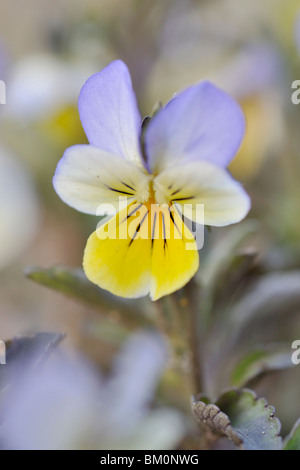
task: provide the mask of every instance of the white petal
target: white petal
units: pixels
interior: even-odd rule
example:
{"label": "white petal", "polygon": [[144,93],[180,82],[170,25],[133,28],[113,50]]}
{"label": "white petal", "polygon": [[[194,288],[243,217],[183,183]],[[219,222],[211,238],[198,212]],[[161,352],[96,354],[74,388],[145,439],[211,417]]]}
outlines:
{"label": "white petal", "polygon": [[149,180],[150,176],[144,171],[140,169],[132,163],[118,156],[89,145],[77,145],[67,149],[57,167],[53,182],[54,187],[57,193],[65,203],[78,210],[87,213],[95,215],[100,215],[104,213],[110,213],[108,205],[119,210],[120,197],[123,205],[136,200],[137,194],[139,198],[147,198],[149,189]]}
{"label": "white petal", "polygon": [[[238,222],[246,216],[250,208],[251,204],[249,197],[241,185],[233,179],[227,171],[219,167],[203,161],[201,162],[193,162],[167,169],[158,176],[154,181],[154,188],[158,202],[168,202],[172,201],[187,218],[199,223],[207,225],[219,226],[223,226]],[[204,221],[203,214],[199,205],[204,205]]]}

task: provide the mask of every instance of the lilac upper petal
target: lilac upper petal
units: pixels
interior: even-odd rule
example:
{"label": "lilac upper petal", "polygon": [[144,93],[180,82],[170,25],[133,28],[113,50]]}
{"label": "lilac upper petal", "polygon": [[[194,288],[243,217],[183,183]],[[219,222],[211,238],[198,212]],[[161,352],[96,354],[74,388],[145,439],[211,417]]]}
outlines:
{"label": "lilac upper petal", "polygon": [[244,134],[245,124],[243,113],[239,105],[227,94],[209,82],[206,81],[188,88],[169,102],[166,106],[153,117],[146,130],[145,145],[149,167],[153,173],[158,173],[168,166],[180,161],[206,160],[221,167],[226,167],[237,152]]}
{"label": "lilac upper petal", "polygon": [[141,155],[139,142],[141,129],[141,118],[132,86],[131,79],[127,66],[121,61],[117,60],[110,64],[100,72],[90,77],[84,85],[80,93],[79,100],[79,111],[82,124],[90,144],[104,150],[124,157],[134,161],[141,161]]}

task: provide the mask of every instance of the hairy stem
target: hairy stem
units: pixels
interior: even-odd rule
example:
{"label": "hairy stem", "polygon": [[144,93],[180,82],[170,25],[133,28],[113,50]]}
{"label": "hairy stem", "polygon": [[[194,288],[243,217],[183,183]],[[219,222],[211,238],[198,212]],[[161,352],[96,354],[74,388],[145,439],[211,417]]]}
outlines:
{"label": "hairy stem", "polygon": [[196,394],[206,391],[205,390],[203,363],[203,355],[204,351],[203,344],[203,332],[202,327],[204,326],[200,324],[199,305],[199,289],[193,280],[185,286],[184,290],[186,297],[186,303],[185,312],[187,325],[188,341],[191,357],[191,363],[193,386],[193,393]]}

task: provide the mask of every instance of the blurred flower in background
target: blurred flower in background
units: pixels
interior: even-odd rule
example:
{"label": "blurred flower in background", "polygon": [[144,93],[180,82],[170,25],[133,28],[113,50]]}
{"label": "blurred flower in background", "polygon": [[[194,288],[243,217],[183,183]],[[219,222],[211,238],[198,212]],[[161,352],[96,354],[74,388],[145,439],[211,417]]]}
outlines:
{"label": "blurred flower in background", "polygon": [[41,211],[36,191],[31,177],[28,171],[22,163],[17,159],[5,147],[0,147],[0,270],[12,263],[28,248],[29,244],[33,242],[39,228],[40,224]]}
{"label": "blurred flower in background", "polygon": [[10,77],[7,92],[7,100],[9,104],[3,114],[5,119],[16,122],[24,126],[35,125],[40,133],[49,141],[57,145],[72,141],[82,135],[79,119],[74,104],[77,100],[78,90],[89,75],[92,68],[85,63],[68,62],[59,58],[52,54],[41,54],[26,57],[17,62],[10,71]]}
{"label": "blurred flower in background", "polygon": [[166,365],[168,354],[164,340],[155,333],[140,333],[132,337],[116,358],[108,377],[99,375],[98,371],[83,358],[75,357],[57,356],[41,370],[28,374],[21,373],[22,378],[17,378],[19,386],[14,388],[4,400],[2,436],[2,448],[27,450],[64,449],[165,449],[174,448],[183,436],[185,429],[183,418],[179,413],[169,408],[156,406],[152,408],[158,381]]}
{"label": "blurred flower in background", "polygon": [[54,55],[39,55],[29,56],[17,62],[11,71],[10,76],[8,92],[8,113],[16,119],[21,119],[26,122],[57,112],[57,109],[65,104],[70,104],[75,100],[78,93],[78,88],[84,79],[86,75],[84,67],[70,64],[70,67],[65,61],[61,60]]}
{"label": "blurred flower in background", "polygon": [[260,172],[268,157],[278,157],[284,146],[284,139],[286,138],[283,113],[284,103],[280,94],[280,84],[283,77],[282,65],[279,53],[271,45],[262,43],[244,48],[239,52],[225,69],[219,71],[219,78],[215,77],[217,82],[223,82],[224,86],[240,103],[245,114],[247,125],[245,137],[240,150],[230,167],[233,174],[244,181],[248,181],[255,177]]}

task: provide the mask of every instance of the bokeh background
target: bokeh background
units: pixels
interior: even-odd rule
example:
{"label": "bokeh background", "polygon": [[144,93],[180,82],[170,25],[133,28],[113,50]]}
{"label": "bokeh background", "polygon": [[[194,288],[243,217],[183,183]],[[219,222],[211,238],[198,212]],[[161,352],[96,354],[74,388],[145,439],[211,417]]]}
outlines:
{"label": "bokeh background", "polygon": [[[291,102],[292,82],[300,78],[300,0],[294,0],[184,0],[103,0],[98,2],[73,0],[2,0],[0,4],[0,78],[6,82],[6,104],[0,107],[0,339],[42,331],[62,332],[67,334],[63,347],[78,350],[105,369],[120,346],[118,336],[112,341],[109,334],[91,326],[96,324],[99,314],[97,310],[34,283],[23,274],[27,266],[49,267],[58,264],[74,267],[80,267],[86,239],[98,223],[94,218],[77,212],[63,204],[53,190],[52,176],[65,148],[73,144],[86,142],[78,117],[77,100],[81,86],[90,75],[99,71],[114,59],[120,58],[129,65],[142,116],[150,115],[157,102],[166,103],[174,93],[191,84],[207,78],[226,90],[239,101],[246,115],[247,131],[244,142],[230,169],[234,176],[244,184],[252,199],[251,221],[255,222],[255,235],[248,246],[257,253],[258,273],[297,273],[300,268],[300,108]],[[300,414],[300,376],[297,367],[289,371],[272,375],[257,388],[276,407],[286,432]],[[270,314],[262,329],[269,340],[290,343],[300,337],[300,303],[297,294],[300,284],[295,278],[295,292],[289,293],[290,284],[287,279],[284,322]],[[204,259],[213,247],[236,229],[215,229],[207,234],[206,246],[200,256]],[[251,344],[265,340],[255,333],[262,327],[256,327],[248,338]],[[269,302],[271,306],[276,294],[271,288]]]}

